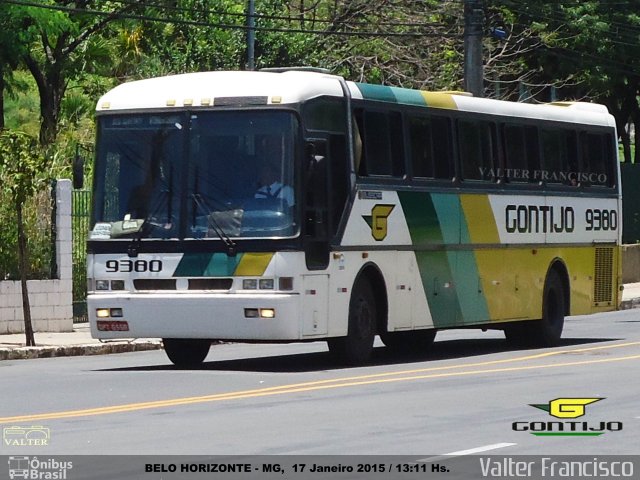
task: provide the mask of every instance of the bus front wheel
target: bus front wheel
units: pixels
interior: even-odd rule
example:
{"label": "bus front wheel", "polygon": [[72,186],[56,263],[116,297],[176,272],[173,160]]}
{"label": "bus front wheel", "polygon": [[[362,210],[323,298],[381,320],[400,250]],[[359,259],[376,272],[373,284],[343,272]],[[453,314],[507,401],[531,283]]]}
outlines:
{"label": "bus front wheel", "polygon": [[211,343],[209,340],[191,339],[163,339],[163,346],[168,357],[172,363],[179,367],[195,367],[200,365],[208,355]]}
{"label": "bus front wheel", "polygon": [[350,365],[358,365],[364,363],[370,358],[373,348],[373,344],[376,332],[377,307],[371,285],[367,280],[361,279],[355,285],[350,299],[347,336],[329,339],[328,344],[331,354],[340,361]]}

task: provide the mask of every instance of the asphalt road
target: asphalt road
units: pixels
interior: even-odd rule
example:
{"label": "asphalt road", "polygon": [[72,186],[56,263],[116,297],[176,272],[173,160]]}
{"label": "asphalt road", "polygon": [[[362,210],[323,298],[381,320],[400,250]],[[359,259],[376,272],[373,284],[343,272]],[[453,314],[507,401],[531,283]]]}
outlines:
{"label": "asphalt road", "polygon": [[[268,455],[272,454],[331,455],[339,454],[432,456],[486,452],[498,455],[551,454],[640,454],[640,387],[640,310],[629,310],[614,313],[566,319],[563,346],[554,349],[510,350],[500,332],[460,331],[439,333],[431,353],[420,358],[393,357],[382,347],[376,349],[372,364],[358,368],[342,368],[332,363],[324,343],[281,345],[255,345],[233,344],[213,346],[202,370],[181,370],[172,366],[161,351],[113,355],[0,362],[0,429],[15,426],[49,429],[48,445],[10,445],[4,437],[0,455],[139,454],[217,454]],[[547,404],[557,398],[603,398],[585,407],[585,415],[575,420],[580,430],[605,426],[602,436],[538,436],[529,431],[514,431],[514,424],[539,428],[549,422],[563,422],[531,404]]]}

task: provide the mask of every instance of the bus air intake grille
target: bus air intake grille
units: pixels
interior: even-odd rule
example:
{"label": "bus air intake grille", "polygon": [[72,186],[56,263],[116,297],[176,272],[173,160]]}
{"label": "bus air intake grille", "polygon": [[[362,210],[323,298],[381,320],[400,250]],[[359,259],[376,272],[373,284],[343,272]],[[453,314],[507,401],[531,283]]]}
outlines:
{"label": "bus air intake grille", "polygon": [[133,279],[134,288],[138,291],[145,291],[168,290],[176,290],[176,279]]}
{"label": "bus air intake grille", "polygon": [[230,290],[232,286],[233,279],[229,278],[203,278],[193,279],[193,278],[188,280],[188,290]]}
{"label": "bus air intake grille", "polygon": [[596,248],[595,255],[595,270],[594,293],[594,304],[597,305],[604,303],[611,304],[613,292],[612,293],[613,285],[613,268],[614,248]]}

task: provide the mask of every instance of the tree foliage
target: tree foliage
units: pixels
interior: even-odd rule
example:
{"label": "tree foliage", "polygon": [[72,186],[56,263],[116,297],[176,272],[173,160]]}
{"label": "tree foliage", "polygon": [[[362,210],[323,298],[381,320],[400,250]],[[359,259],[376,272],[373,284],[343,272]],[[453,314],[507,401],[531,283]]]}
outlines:
{"label": "tree foliage", "polygon": [[33,330],[31,322],[30,306],[27,285],[27,281],[29,266],[29,256],[27,246],[23,208],[27,200],[33,196],[40,190],[42,178],[40,174],[46,169],[47,164],[35,139],[23,133],[3,129],[0,133],[0,176],[3,180],[1,188],[10,196],[12,206],[16,212],[18,254],[22,292],[23,315],[25,326],[26,342],[27,346],[35,345]]}
{"label": "tree foliage", "polygon": [[498,2],[490,0],[488,4],[493,20],[504,23],[510,35],[504,42],[492,42],[494,52],[500,49],[515,50],[519,54],[501,64],[510,66],[511,76],[506,79],[526,80],[539,92],[531,97],[549,101],[549,86],[562,87],[560,94],[563,98],[592,100],[606,105],[615,118],[624,148],[625,161],[631,161],[630,139],[627,124],[632,123],[640,136],[640,53],[637,48],[640,35],[640,0],[615,1],[589,0],[577,2],[564,0],[555,2],[512,0]]}

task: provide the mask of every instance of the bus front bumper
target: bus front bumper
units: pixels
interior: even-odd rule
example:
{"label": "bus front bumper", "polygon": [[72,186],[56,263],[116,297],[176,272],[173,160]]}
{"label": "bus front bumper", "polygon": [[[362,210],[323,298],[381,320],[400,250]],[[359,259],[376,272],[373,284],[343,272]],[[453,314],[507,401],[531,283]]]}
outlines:
{"label": "bus front bumper", "polygon": [[172,294],[90,294],[87,299],[88,311],[92,337],[99,339],[136,338],[196,338],[217,340],[278,341],[301,340],[300,320],[301,316],[300,296],[296,294]]}

